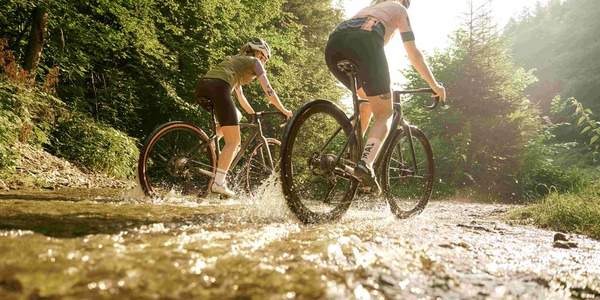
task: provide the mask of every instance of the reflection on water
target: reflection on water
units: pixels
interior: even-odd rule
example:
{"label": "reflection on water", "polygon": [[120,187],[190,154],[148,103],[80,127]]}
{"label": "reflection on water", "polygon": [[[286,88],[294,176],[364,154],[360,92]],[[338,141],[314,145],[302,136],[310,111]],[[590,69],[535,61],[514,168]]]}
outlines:
{"label": "reflection on water", "polygon": [[0,195],[0,299],[38,298],[145,299],[297,299],[359,299],[472,298],[476,299],[600,297],[600,247],[598,243],[580,237],[578,250],[552,249],[552,233],[531,228],[511,227],[494,218],[504,207],[486,205],[451,203],[433,203],[424,214],[409,220],[396,220],[381,201],[365,199],[355,205],[340,223],[317,226],[304,226],[297,223],[287,210],[277,180],[272,178],[254,195],[226,201],[215,197],[200,201],[175,195],[160,199],[145,199],[135,191],[67,191],[55,193],[21,193],[17,195]]}

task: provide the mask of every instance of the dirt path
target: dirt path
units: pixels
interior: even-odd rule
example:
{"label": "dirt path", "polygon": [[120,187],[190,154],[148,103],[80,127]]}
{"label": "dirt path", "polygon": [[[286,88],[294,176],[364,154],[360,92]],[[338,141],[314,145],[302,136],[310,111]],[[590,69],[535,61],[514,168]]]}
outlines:
{"label": "dirt path", "polygon": [[435,299],[537,299],[600,298],[600,243],[583,237],[573,237],[579,248],[562,250],[553,247],[553,232],[506,224],[501,218],[510,207],[505,206],[447,202],[432,203],[422,215],[409,220],[396,220],[385,208],[353,209],[340,223],[317,226],[302,226],[293,221],[281,201],[277,199],[223,203],[218,201],[200,204],[179,199],[148,202],[97,192],[85,194],[75,196],[68,194],[38,194],[0,195],[0,299],[17,299],[24,297],[151,299],[230,299],[315,299]]}

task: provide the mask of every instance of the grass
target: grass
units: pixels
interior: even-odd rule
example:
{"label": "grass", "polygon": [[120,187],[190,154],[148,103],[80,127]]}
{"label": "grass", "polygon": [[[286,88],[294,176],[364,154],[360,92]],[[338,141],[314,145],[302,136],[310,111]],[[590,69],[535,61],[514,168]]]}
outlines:
{"label": "grass", "polygon": [[92,119],[83,115],[74,114],[72,117],[58,121],[52,134],[52,145],[48,148],[56,155],[94,172],[99,172],[118,179],[123,179],[132,178],[139,154],[139,151],[137,147],[136,140],[117,130],[109,126],[96,122]]}
{"label": "grass", "polygon": [[27,87],[22,84],[11,82],[0,71],[0,177],[4,177],[14,175],[17,162],[21,154],[14,148],[17,142],[48,150],[54,154],[94,173],[101,173],[119,179],[125,179],[133,177],[139,153],[136,140],[117,130],[96,121],[85,114],[71,111],[61,100],[52,95],[45,92],[39,87]]}
{"label": "grass", "polygon": [[516,209],[511,213],[510,218],[514,220],[519,220],[534,224],[541,227],[557,231],[587,235],[595,239],[600,239],[600,182],[599,181],[578,193],[567,193],[565,194],[553,193],[548,196],[539,202],[523,208]]}

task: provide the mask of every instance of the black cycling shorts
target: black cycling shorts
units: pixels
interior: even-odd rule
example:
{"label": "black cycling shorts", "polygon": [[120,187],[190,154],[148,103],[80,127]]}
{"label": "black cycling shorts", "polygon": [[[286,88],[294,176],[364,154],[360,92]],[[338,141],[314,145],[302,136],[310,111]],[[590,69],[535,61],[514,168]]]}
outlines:
{"label": "black cycling shorts", "polygon": [[231,87],[229,83],[220,79],[205,78],[200,80],[197,86],[195,95],[197,100],[202,107],[208,111],[215,114],[217,122],[222,126],[235,126],[239,125],[237,109],[231,96]]}
{"label": "black cycling shorts", "polygon": [[390,77],[387,59],[384,50],[384,40],[381,29],[385,30],[382,23],[379,30],[369,31],[363,30],[351,24],[348,26],[344,26],[346,22],[355,22],[361,20],[349,20],[342,24],[330,35],[325,54],[326,62],[329,69],[334,75],[339,80],[347,87],[350,88],[350,79],[347,74],[337,68],[337,63],[343,60],[350,60],[358,67],[358,85],[356,89],[363,88],[367,96],[371,97],[390,93]]}

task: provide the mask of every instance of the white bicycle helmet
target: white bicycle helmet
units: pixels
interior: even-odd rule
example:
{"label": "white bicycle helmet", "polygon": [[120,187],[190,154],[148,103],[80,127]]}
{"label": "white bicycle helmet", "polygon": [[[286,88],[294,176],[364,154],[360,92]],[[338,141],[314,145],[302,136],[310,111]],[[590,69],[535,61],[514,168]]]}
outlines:
{"label": "white bicycle helmet", "polygon": [[268,59],[270,59],[271,55],[271,50],[267,42],[259,38],[254,38],[249,41],[249,42],[245,44],[241,47],[240,52],[243,54],[245,54],[251,50],[254,51],[259,51]]}

